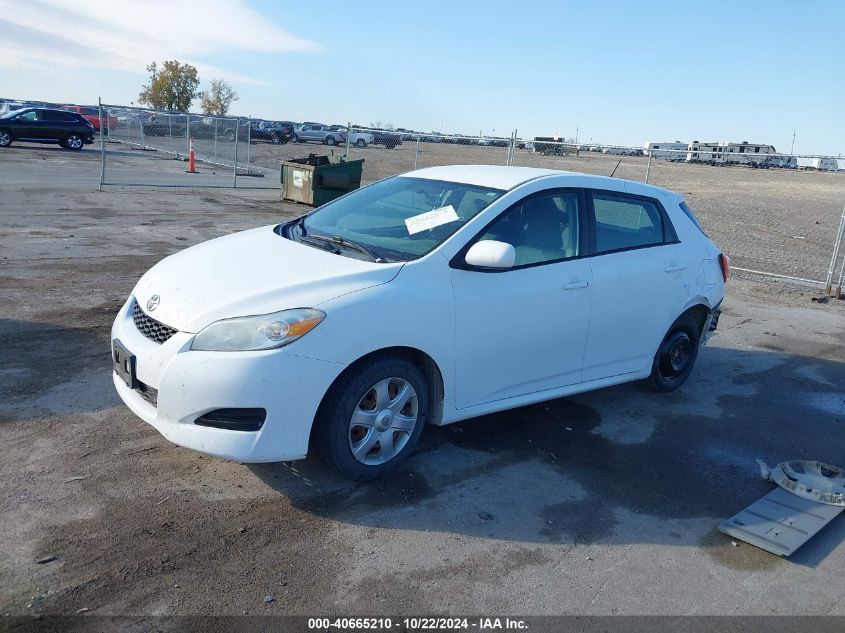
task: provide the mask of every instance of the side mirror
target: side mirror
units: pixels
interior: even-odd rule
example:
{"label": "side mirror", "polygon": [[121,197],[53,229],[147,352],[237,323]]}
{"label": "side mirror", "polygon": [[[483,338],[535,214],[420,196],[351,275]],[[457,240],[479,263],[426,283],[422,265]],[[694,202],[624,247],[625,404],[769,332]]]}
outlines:
{"label": "side mirror", "polygon": [[467,253],[465,259],[466,264],[472,266],[488,268],[505,269],[513,267],[515,260],[515,248],[510,244],[494,240],[482,240],[474,244]]}

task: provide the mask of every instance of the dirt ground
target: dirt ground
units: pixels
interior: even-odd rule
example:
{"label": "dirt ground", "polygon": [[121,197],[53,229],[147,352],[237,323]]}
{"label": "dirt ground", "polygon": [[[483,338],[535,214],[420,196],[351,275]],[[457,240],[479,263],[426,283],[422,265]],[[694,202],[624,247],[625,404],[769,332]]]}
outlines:
{"label": "dirt ground", "polygon": [[[845,302],[812,303],[813,289],[734,278],[730,282],[719,332],[703,352],[688,384],[678,393],[659,395],[633,383],[425,431],[420,448],[397,474],[365,485],[342,481],[313,459],[288,464],[244,465],[202,456],[169,443],[120,403],[110,382],[109,332],[111,320],[141,274],[162,257],[212,237],[276,221],[303,208],[281,204],[273,190],[109,188],[98,194],[99,156],[87,150],[80,155],[56,149],[21,146],[0,152],[0,445],[5,456],[0,461],[0,614],[126,614],[146,616],[185,614],[672,614],[844,614],[845,519],[839,517],[788,560],[720,535],[715,526],[772,489],[758,475],[754,460],[818,459],[845,466]],[[664,165],[652,166],[655,182],[668,185],[678,175],[709,230],[740,263],[763,265],[776,250],[797,270],[818,275],[814,256],[845,197],[843,176]],[[150,160],[127,153],[118,158],[142,175]],[[802,248],[788,250],[765,240],[778,234],[786,245],[800,231]],[[785,214],[750,226],[741,223],[774,208]],[[755,208],[732,197],[739,190],[760,203]]]}

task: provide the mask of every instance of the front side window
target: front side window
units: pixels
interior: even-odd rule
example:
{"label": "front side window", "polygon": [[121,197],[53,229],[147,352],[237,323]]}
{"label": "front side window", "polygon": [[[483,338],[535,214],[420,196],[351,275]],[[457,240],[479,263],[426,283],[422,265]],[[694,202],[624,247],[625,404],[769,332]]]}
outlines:
{"label": "front side window", "polygon": [[38,112],[34,110],[23,113],[19,118],[22,120],[31,121],[35,121],[39,120]]}
{"label": "front side window", "polygon": [[399,176],[380,181],[327,204],[307,216],[299,229],[291,229],[288,236],[305,242],[314,237],[342,238],[364,247],[375,256],[385,260],[408,261],[421,257],[441,244],[465,224],[503,194],[503,190],[453,182]]}
{"label": "front side window", "polygon": [[664,242],[663,220],[657,205],[650,201],[621,196],[595,193],[592,197],[594,214],[596,254],[633,248],[660,244]]}
{"label": "front side window", "polygon": [[514,248],[516,256],[514,267],[557,261],[578,256],[579,250],[578,194],[567,192],[534,196],[516,205],[499,217],[478,240],[494,240],[511,244]]}

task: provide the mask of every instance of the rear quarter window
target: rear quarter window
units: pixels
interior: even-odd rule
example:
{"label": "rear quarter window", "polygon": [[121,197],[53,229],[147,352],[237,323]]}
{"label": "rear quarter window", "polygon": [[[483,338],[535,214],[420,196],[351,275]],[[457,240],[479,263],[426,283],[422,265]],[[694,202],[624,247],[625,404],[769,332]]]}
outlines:
{"label": "rear quarter window", "polygon": [[692,210],[683,200],[679,205],[681,209],[684,213],[698,229],[703,234],[707,237],[709,237]]}

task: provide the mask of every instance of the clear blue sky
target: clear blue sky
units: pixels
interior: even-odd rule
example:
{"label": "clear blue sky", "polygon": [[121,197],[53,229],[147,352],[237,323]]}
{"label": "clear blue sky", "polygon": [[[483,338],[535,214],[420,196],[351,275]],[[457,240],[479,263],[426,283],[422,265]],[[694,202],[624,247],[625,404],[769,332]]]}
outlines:
{"label": "clear blue sky", "polygon": [[[589,2],[468,0],[399,2],[322,0],[318,3],[204,0],[188,11],[194,17],[163,20],[177,25],[158,34],[156,12],[164,19],[172,2],[158,6],[117,0],[107,14],[115,14],[120,29],[106,23],[65,43],[53,33],[43,34],[37,21],[0,21],[0,55],[17,62],[0,68],[0,96],[91,102],[133,102],[145,77],[143,62],[178,56],[199,65],[202,77],[225,76],[240,94],[234,113],[270,118],[368,123],[377,121],[414,129],[507,135],[516,127],[524,135],[578,135],[584,141],[638,145],[651,140],[746,140],[771,144],[789,152],[793,129],[797,129],[796,152],[845,154],[845,75],[841,48],[845,15],[845,1],[593,1]],[[28,4],[0,0],[13,6],[0,15],[20,13],[20,7],[58,5],[65,23],[81,10],[104,19],[101,1],[32,0]],[[48,55],[69,57],[62,64],[46,63]],[[126,46],[133,48],[118,62],[109,61]]]}

